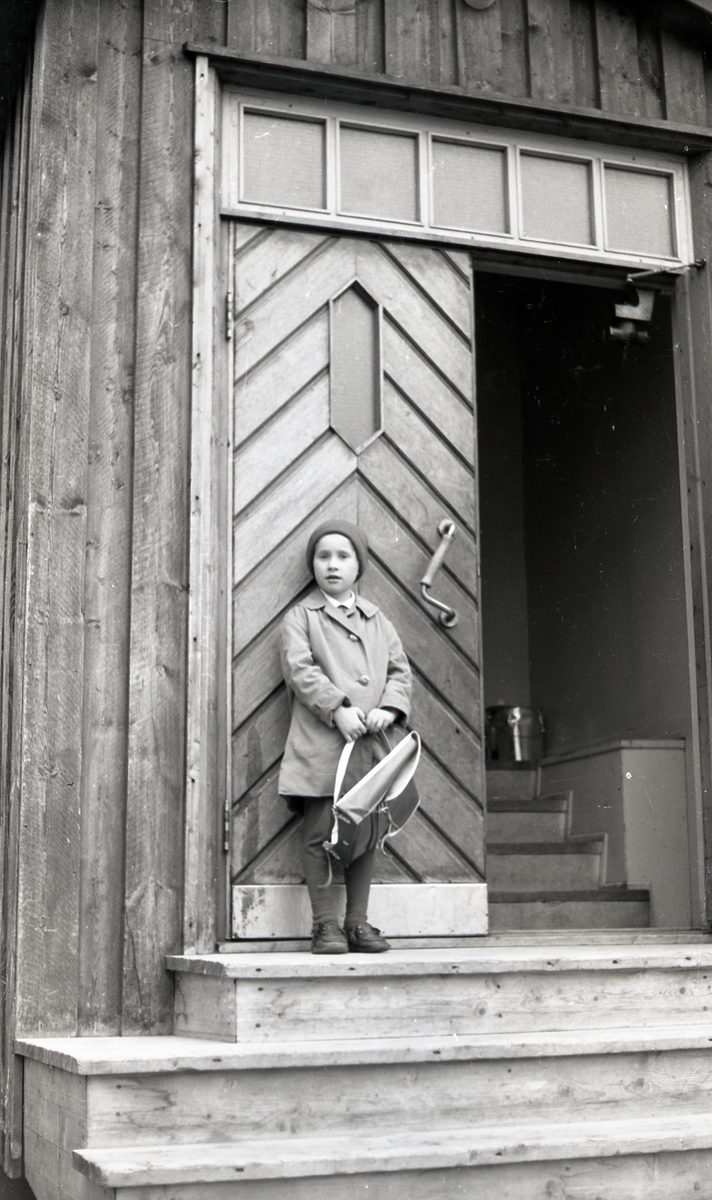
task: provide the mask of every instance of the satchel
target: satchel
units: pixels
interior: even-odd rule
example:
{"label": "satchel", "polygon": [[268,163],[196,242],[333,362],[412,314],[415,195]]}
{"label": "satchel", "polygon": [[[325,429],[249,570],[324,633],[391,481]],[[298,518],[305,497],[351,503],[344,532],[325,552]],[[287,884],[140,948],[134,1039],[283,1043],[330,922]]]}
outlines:
{"label": "satchel", "polygon": [[337,767],[334,790],[332,838],[323,844],[328,853],[347,865],[378,844],[382,849],[386,840],[401,830],[419,806],[419,798],[413,778],[420,757],[421,743],[419,735],[412,731],[392,748],[384,732],[380,735],[388,753],[342,796],[339,796],[354,743],[346,742]]}

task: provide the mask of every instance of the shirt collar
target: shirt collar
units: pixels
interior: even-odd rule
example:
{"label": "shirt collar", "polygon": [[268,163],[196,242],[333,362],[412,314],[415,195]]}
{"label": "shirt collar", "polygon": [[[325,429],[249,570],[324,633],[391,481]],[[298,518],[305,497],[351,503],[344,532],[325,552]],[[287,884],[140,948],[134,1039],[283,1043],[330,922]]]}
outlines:
{"label": "shirt collar", "polygon": [[330,596],[322,590],[322,594],[327,602],[337,609],[342,608],[348,611],[355,603],[356,597],[353,589],[344,600],[338,601],[334,598]]}
{"label": "shirt collar", "polygon": [[[314,610],[319,609],[333,609],[334,605],[328,605],[324,594],[316,587],[306,598],[304,602],[307,608]],[[369,618],[375,615],[378,611],[378,606],[356,593],[355,596],[355,606],[365,617]],[[339,609],[333,610],[338,613]]]}

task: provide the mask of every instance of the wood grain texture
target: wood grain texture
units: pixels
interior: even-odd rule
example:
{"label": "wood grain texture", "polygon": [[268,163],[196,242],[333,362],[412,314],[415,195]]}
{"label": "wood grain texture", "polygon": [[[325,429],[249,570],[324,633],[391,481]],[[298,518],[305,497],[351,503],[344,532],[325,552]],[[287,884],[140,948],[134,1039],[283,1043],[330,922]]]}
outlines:
{"label": "wood grain texture", "polygon": [[205,56],[195,60],[192,341],[189,586],[187,711],[186,715],[185,830],[183,896],[183,943],[186,951],[212,950],[218,937],[219,880],[222,862],[217,834],[218,819],[229,773],[229,743],[223,736],[227,686],[225,663],[231,655],[227,647],[229,570],[229,523],[224,519],[229,475],[229,421],[225,403],[220,403],[215,384],[224,338],[223,315],[216,296],[225,294],[224,276],[217,271],[220,243],[216,226],[216,157],[217,85]]}
{"label": "wood grain texture", "polygon": [[356,23],[356,6],[353,0],[348,0],[344,3],[324,3],[324,0],[306,0],[306,58],[311,61],[350,66],[356,65],[357,60]]}
{"label": "wood grain texture", "polygon": [[430,302],[435,304],[445,319],[455,324],[466,339],[471,338],[473,306],[472,293],[467,281],[456,271],[446,254],[436,253],[424,256],[414,244],[403,241],[385,243],[384,247],[390,256],[394,258],[405,273],[413,280]]}
{"label": "wood grain texture", "polygon": [[294,334],[291,343],[291,358],[292,368],[288,376],[284,375],[278,358],[268,358],[236,381],[234,389],[234,410],[237,417],[233,434],[233,444],[237,449],[257,429],[266,422],[302,389],[314,386],[320,373],[326,370],[329,359],[329,334],[328,311],[325,306]]}
{"label": "wood grain texture", "polygon": [[615,0],[596,0],[596,30],[598,53],[599,85],[601,106],[604,112],[638,115],[641,107],[640,69],[638,55],[638,38],[635,14]]}
{"label": "wood grain texture", "polygon": [[574,102],[577,107],[600,108],[600,98],[596,35],[595,0],[570,0]]}
{"label": "wood grain texture", "polygon": [[[660,23],[656,16],[643,9],[637,13],[639,70],[641,94],[641,114],[658,120],[665,116],[665,94],[663,72]],[[683,119],[689,121],[692,114],[688,112]],[[701,54],[698,49],[697,56],[701,64]],[[702,86],[703,104],[704,108],[704,86]]]}
{"label": "wood grain texture", "polygon": [[501,81],[502,92],[509,96],[526,96],[530,95],[528,45],[526,11],[526,0],[499,0],[501,11],[502,64]]}
{"label": "wood grain texture", "polygon": [[347,481],[356,469],[356,456],[334,433],[327,433],[312,452],[298,461],[294,468],[279,480],[274,488],[269,490],[262,504],[250,510],[235,524],[233,582],[235,585],[266,558],[273,548],[313,513],[328,502],[331,495]]}
{"label": "wood grain texture", "polygon": [[[226,42],[232,49],[354,69],[367,74],[383,74],[423,84],[458,84],[466,90],[539,100],[561,107],[599,108],[612,114],[685,121],[698,112],[700,91],[696,90],[703,49],[679,25],[669,28],[670,57],[698,56],[690,77],[681,84],[690,93],[687,107],[677,79],[672,81],[670,105],[666,111],[660,41],[662,24],[659,11],[617,0],[498,0],[487,9],[475,9],[459,0],[241,0],[229,0]],[[202,19],[211,40],[219,41],[219,20],[208,10]]]}
{"label": "wood grain texture", "polygon": [[91,340],[91,401],[87,491],[87,543],[84,604],[86,621],[82,745],[81,827],[82,849],[79,1029],[84,1033],[120,1033],[122,972],[121,957],[124,857],[129,631],[131,496],[135,323],[135,260],[139,114],[131,100],[138,93],[140,76],[141,0],[122,5],[102,3],[98,67],[98,123],[92,292],[94,317]]}
{"label": "wood grain texture", "polygon": [[665,28],[661,31],[662,53],[662,62],[664,77],[665,116],[672,121],[686,120],[693,124],[704,125],[708,123],[707,108],[707,96],[703,53],[700,44],[692,44],[682,39],[676,31]]}
{"label": "wood grain texture", "polygon": [[289,726],[289,706],[285,687],[280,687],[265,703],[249,724],[240,728],[233,736],[233,795],[242,795],[281,757]]}
{"label": "wood grain texture", "polygon": [[2,258],[8,298],[12,294],[16,303],[4,305],[2,353],[2,492],[0,496],[4,520],[2,615],[2,637],[0,715],[0,828],[2,880],[0,890],[0,964],[5,985],[0,990],[0,1126],[3,1132],[2,1156],[5,1173],[12,1178],[20,1175],[22,1159],[23,1081],[21,1061],[12,1054],[16,1025],[16,992],[19,850],[21,827],[22,690],[24,666],[24,630],[26,622],[26,590],[28,497],[25,485],[28,405],[23,403],[23,332],[26,309],[25,272],[31,125],[30,110],[32,67],[30,63],[6,138],[3,161]]}
{"label": "wood grain texture", "polygon": [[263,53],[285,58],[304,59],[306,52],[306,0],[229,0],[227,20],[227,46],[248,53]]}
{"label": "wood grain texture", "polygon": [[445,438],[441,439],[419,415],[405,397],[387,382],[384,391],[384,414],[387,424],[389,439],[400,448],[408,446],[407,456],[409,461],[424,478],[436,494],[440,495],[448,506],[458,512],[461,522],[465,522],[470,531],[474,532],[475,522],[474,473],[451,450]]}
{"label": "wood grain texture", "polygon": [[228,15],[230,7],[230,0],[202,0],[194,7],[192,21],[192,36],[198,44],[206,46],[213,45],[217,47],[223,47],[228,44],[227,38]]}
{"label": "wood grain texture", "polygon": [[35,243],[26,332],[32,349],[27,384],[32,406],[27,485],[30,505],[27,586],[28,612],[26,645],[22,779],[23,828],[20,848],[17,1028],[73,1033],[77,1030],[79,925],[81,740],[83,691],[84,569],[87,529],[87,457],[91,382],[92,268],[97,111],[98,8],[88,0],[67,5],[49,5],[45,10],[38,41],[33,103],[35,183],[30,221],[42,233]]}
{"label": "wood grain texture", "polygon": [[[503,63],[502,12],[498,3],[485,10],[475,10],[461,3],[457,7],[457,28],[459,83],[467,92],[502,92],[504,88]],[[510,23],[510,48],[513,30]],[[508,15],[512,17],[511,8]]]}
{"label": "wood grain texture", "polygon": [[530,81],[530,95],[535,98],[569,107],[573,103],[574,91],[571,16],[569,0],[528,0],[528,34]]}
{"label": "wood grain texture", "polygon": [[306,59],[311,61],[358,68],[367,74],[376,74],[384,72],[384,14],[385,0],[343,0],[306,0]]}
{"label": "wood grain texture", "polygon": [[321,374],[291,403],[285,406],[279,414],[234,456],[234,510],[236,514],[245,507],[304,451],[326,431],[329,425],[329,397],[328,380],[325,374]]}
{"label": "wood grain texture", "polygon": [[434,83],[449,84],[457,82],[457,51],[455,33],[455,7],[457,0],[386,0],[384,11],[385,21],[385,51],[386,73],[397,78],[426,80]]}
{"label": "wood grain texture", "polygon": [[140,158],[135,409],[135,456],[133,485],[131,642],[128,759],[123,1010],[122,1031],[168,1031],[171,1026],[172,989],[162,961],[168,949],[181,944],[186,670],[187,501],[191,358],[191,227],[193,118],[192,65],[179,48],[192,35],[191,3],[175,7],[162,0],[144,0],[144,24]]}

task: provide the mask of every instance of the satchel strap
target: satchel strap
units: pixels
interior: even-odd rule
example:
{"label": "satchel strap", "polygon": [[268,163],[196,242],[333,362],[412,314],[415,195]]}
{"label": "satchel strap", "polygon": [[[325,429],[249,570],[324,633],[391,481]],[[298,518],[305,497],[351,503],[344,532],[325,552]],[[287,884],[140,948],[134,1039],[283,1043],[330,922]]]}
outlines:
{"label": "satchel strap", "polygon": [[337,767],[334,786],[334,805],[339,800],[344,778],[353,748],[355,743],[346,741],[342,750]]}
{"label": "satchel strap", "polygon": [[[334,806],[340,798],[341,790],[348,764],[356,741],[345,742],[340,756],[336,771],[334,787]],[[381,731],[379,735],[384,743],[388,753],[392,748],[385,731]]]}

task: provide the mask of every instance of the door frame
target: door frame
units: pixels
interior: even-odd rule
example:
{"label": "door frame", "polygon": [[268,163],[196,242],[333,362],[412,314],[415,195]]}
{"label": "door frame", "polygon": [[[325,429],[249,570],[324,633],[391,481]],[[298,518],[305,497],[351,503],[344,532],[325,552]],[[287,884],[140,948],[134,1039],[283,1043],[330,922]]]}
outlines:
{"label": "door frame", "polygon": [[[207,54],[195,57],[195,143],[194,147],[192,363],[187,719],[183,948],[185,953],[210,953],[229,932],[229,879],[224,796],[229,795],[230,749],[227,720],[230,679],[229,562],[225,561],[223,520],[230,481],[224,466],[232,439],[225,405],[220,402],[228,375],[230,340],[229,284],[225,277],[227,224],[220,217],[218,196],[220,82]],[[712,607],[705,566],[712,549],[712,424],[702,422],[705,397],[712,393],[712,356],[706,350],[712,325],[712,282],[709,271],[690,268],[676,279],[673,302],[676,392],[693,737],[688,752],[690,855],[694,925],[704,927],[712,910],[712,873],[705,870],[712,845]],[[701,154],[691,170],[692,217],[696,254],[712,257],[712,218],[705,199],[705,180],[712,154]],[[479,252],[473,238],[474,270],[496,268],[515,275],[540,270],[542,260],[507,252]],[[581,269],[574,260],[557,267],[556,260],[545,260],[548,276],[570,279]],[[601,278],[624,280],[624,271],[601,270]],[[590,283],[597,269],[582,263]]]}

